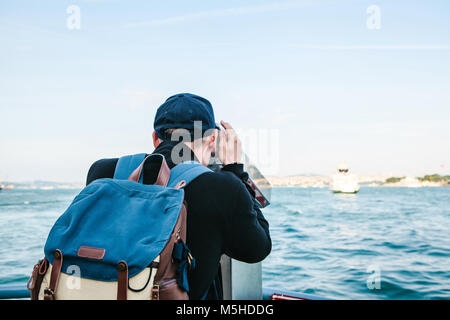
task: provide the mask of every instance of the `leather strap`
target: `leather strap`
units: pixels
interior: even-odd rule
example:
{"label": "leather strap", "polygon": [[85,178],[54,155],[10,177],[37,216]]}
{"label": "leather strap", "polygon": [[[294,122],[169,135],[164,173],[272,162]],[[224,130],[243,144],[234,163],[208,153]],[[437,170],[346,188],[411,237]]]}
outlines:
{"label": "leather strap", "polygon": [[57,248],[54,255],[54,259],[51,273],[50,278],[50,283],[49,287],[44,290],[44,300],[55,300],[56,289],[58,284],[59,278],[61,271],[63,261],[63,257],[62,252],[58,249]]}
{"label": "leather strap", "polygon": [[139,166],[139,167],[134,170],[133,173],[129,176],[128,180],[139,182],[145,162],[151,157],[157,156],[161,157],[161,164],[157,179],[155,184],[158,185],[163,186],[167,186],[170,176],[170,170],[165,159],[163,155],[159,154],[152,154],[148,156],[147,156]]}
{"label": "leather strap", "polygon": [[30,279],[27,284],[28,291],[29,289],[30,291],[30,296],[31,300],[38,300],[39,296],[39,293],[41,286],[43,280],[48,267],[48,262],[46,258],[43,258],[45,259],[39,261],[34,267],[32,275]]}
{"label": "leather strap", "polygon": [[38,274],[41,275],[45,275],[47,271],[48,267],[48,263],[49,265],[47,258],[45,257],[42,261],[39,267]]}
{"label": "leather strap", "polygon": [[161,165],[156,182],[156,185],[165,186],[167,186],[170,176],[170,170],[164,157],[163,155]]}
{"label": "leather strap", "polygon": [[39,269],[40,265],[39,263],[35,265],[33,269],[32,274],[27,283],[27,289],[30,291],[34,290],[37,279]]}
{"label": "leather strap", "polygon": [[126,262],[121,260],[118,264],[118,283],[117,300],[127,300],[128,282],[128,267]]}

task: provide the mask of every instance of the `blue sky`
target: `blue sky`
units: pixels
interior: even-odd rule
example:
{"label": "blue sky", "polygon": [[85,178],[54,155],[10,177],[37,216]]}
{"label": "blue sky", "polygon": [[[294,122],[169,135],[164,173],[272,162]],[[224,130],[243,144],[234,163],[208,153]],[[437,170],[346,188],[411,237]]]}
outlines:
{"label": "blue sky", "polygon": [[[339,161],[344,159],[357,174],[421,175],[434,172],[449,174],[450,160],[450,3],[446,1],[298,1],[294,0],[278,1],[74,1],[1,1],[0,6],[0,128],[0,179],[20,181],[38,179],[65,181],[83,181],[90,164],[98,158],[119,156],[125,154],[152,151],[151,137],[153,118],[157,107],[169,96],[178,92],[192,92],[208,98],[214,106],[217,120],[225,119],[241,130],[270,130],[278,132],[278,140],[266,158],[276,154],[277,163],[269,168],[267,174],[332,173]],[[80,7],[80,30],[68,30],[66,23],[70,15],[66,11],[71,4]],[[380,8],[380,30],[367,29],[366,22],[370,15],[366,11],[372,4]],[[265,161],[263,153],[256,161]]]}

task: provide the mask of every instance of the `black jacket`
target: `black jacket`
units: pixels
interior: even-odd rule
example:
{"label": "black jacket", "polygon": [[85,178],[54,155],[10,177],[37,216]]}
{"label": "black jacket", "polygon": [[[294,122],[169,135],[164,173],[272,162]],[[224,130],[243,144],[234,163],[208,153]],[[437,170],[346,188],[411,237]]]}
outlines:
{"label": "black jacket", "polygon": [[[218,267],[221,255],[225,253],[232,258],[249,263],[260,262],[271,252],[271,241],[268,223],[256,204],[253,191],[245,182],[249,175],[243,171],[243,164],[231,164],[226,166],[219,172],[212,172],[204,173],[185,187],[185,199],[187,203],[187,244],[197,262],[197,266],[189,275],[190,290],[189,295],[190,299],[200,299],[218,275]],[[87,184],[99,178],[112,178],[118,158],[97,160],[90,168],[87,179]],[[144,184],[151,184],[155,182],[159,164],[150,161],[144,165]],[[169,155],[175,143],[171,142],[163,142],[153,151],[164,155],[170,168],[175,167]],[[219,297],[223,296],[219,291]]]}

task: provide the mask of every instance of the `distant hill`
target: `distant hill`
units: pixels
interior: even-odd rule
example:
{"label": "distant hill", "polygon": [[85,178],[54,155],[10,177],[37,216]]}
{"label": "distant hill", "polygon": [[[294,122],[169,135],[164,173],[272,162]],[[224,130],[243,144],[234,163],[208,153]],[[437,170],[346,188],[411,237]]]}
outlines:
{"label": "distant hill", "polygon": [[6,189],[67,189],[76,188],[76,189],[84,187],[84,183],[78,182],[60,182],[40,180],[34,180],[36,181],[24,182],[20,182],[4,181],[2,184],[8,188]]}

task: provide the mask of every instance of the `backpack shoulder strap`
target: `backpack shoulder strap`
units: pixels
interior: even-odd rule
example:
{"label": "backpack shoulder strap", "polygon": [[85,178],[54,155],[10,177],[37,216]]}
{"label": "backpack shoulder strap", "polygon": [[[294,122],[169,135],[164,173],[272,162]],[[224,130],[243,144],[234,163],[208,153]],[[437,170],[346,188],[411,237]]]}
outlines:
{"label": "backpack shoulder strap", "polygon": [[[145,152],[140,154],[130,155],[124,156],[119,158],[118,162],[117,162],[114,174],[114,179],[127,180],[133,171],[142,163],[146,156]],[[142,175],[141,178],[142,180]]]}
{"label": "backpack shoulder strap", "polygon": [[189,162],[184,162],[177,165],[171,170],[170,178],[167,186],[172,188],[176,186],[179,182],[183,180],[188,184],[200,175],[207,172],[212,172],[212,170],[195,161],[187,161]]}

